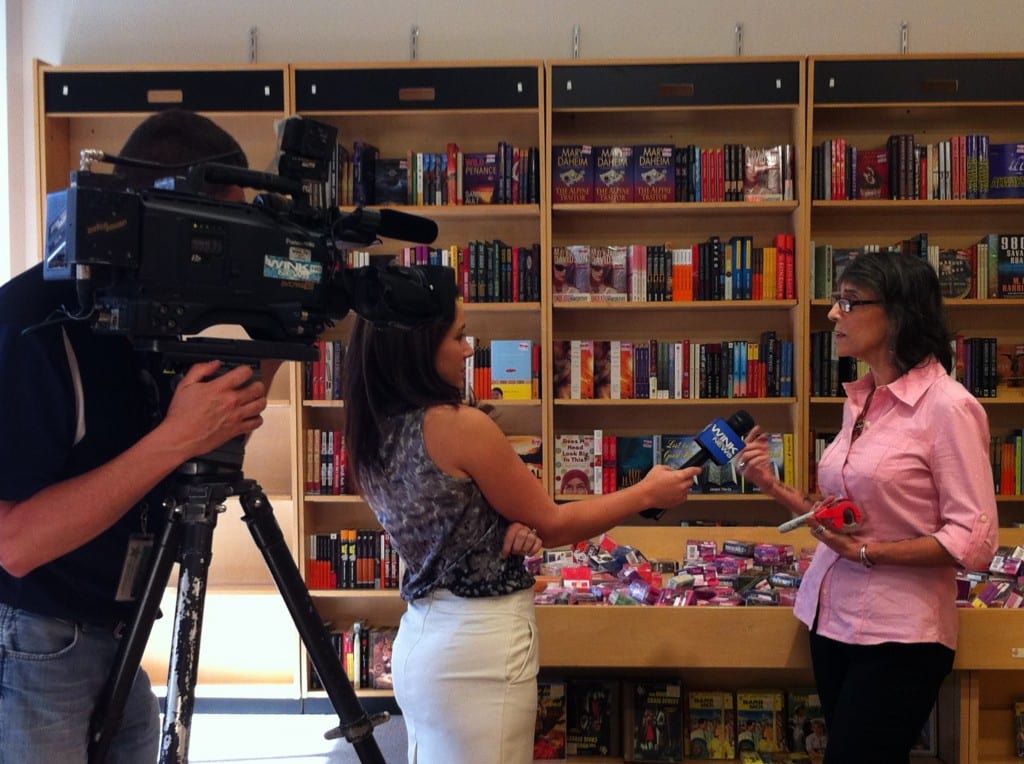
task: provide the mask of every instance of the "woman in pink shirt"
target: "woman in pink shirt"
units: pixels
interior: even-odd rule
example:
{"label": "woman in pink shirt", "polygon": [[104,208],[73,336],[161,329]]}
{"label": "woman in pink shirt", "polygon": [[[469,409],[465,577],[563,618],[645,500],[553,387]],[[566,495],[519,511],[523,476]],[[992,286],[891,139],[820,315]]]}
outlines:
{"label": "woman in pink shirt", "polygon": [[[838,354],[866,361],[871,371],[846,387],[842,429],[819,460],[818,481],[825,497],[849,497],[863,512],[862,526],[849,535],[809,520],[820,542],[797,596],[795,615],[809,627],[812,664],[828,731],[827,764],[907,764],[910,750],[935,703],[941,683],[952,668],[957,641],[956,571],[987,566],[997,545],[998,520],[989,459],[989,425],[984,408],[949,373],[953,362],[938,278],[930,264],[913,255],[872,253],[856,257],[843,273],[830,313]],[[766,442],[755,428],[737,463],[742,474],[795,513],[807,512],[814,501],[774,478]]]}

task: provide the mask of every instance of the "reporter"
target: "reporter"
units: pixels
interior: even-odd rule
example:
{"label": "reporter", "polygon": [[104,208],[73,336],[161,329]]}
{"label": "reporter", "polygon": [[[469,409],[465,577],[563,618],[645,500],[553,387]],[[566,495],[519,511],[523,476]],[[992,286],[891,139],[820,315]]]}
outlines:
{"label": "reporter", "polygon": [[599,534],[646,508],[677,505],[685,500],[699,468],[677,470],[656,466],[639,484],[617,492],[558,506],[518,456],[494,421],[483,411],[461,403],[465,359],[471,355],[462,304],[457,301],[453,270],[430,267],[416,270],[428,283],[437,307],[437,320],[409,329],[376,325],[362,318],[356,319],[345,358],[346,444],[353,481],[392,538],[407,567],[400,591],[407,604],[393,649],[394,690],[409,733],[409,761],[430,764],[525,764],[531,761],[537,702],[538,651],[531,576],[519,556],[501,557],[502,538],[511,522],[534,528],[546,546],[568,544]]}
{"label": "reporter", "polygon": [[[828,731],[825,764],[904,764],[937,698],[942,681],[952,668],[957,643],[956,570],[986,566],[997,545],[998,521],[988,455],[990,429],[984,408],[950,374],[952,359],[938,278],[929,264],[912,255],[874,253],[857,256],[844,271],[828,315],[833,323],[838,354],[865,360],[871,370],[862,378],[847,384],[841,431],[821,456],[817,477],[825,495],[849,497],[863,512],[863,525],[852,534],[838,533],[814,521],[808,522],[819,543],[797,595],[795,615],[809,627],[812,664]],[[798,515],[814,502],[774,478],[766,443],[756,428],[738,459],[743,475]],[[885,697],[885,713],[878,712],[879,699]]]}
{"label": "reporter", "polygon": [[[39,264],[0,287],[0,400],[5,401],[0,423],[0,764],[48,764],[86,760],[90,718],[113,665],[121,627],[135,609],[128,590],[135,579],[127,575],[127,551],[159,535],[165,521],[163,481],[181,464],[261,426],[268,382],[252,381],[253,370],[239,366],[215,378],[220,362],[197,363],[182,377],[173,394],[153,354],[136,352],[126,337],[93,332],[85,321],[51,321],[66,306],[70,311],[77,303],[73,281],[45,281]],[[221,161],[246,166],[246,157],[234,139],[210,120],[188,112],[170,111],[153,115],[138,126],[119,153],[134,158],[182,164],[218,155]],[[132,764],[156,761],[159,747],[159,710],[146,673],[140,668],[126,704],[123,722],[111,745],[108,762]],[[151,173],[130,170],[126,179],[140,187],[151,182]],[[241,188],[210,189],[223,198],[240,198]]]}

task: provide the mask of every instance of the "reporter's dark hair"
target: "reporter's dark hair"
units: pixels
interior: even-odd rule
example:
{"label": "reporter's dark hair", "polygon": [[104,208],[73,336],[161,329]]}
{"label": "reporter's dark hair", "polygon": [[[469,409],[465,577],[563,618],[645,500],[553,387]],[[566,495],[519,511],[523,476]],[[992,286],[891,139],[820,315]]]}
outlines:
{"label": "reporter's dark hair", "polygon": [[931,356],[935,356],[948,372],[952,369],[951,333],[948,327],[941,289],[935,269],[925,260],[914,254],[873,252],[856,256],[842,273],[841,283],[848,283],[871,291],[881,300],[892,328],[890,341],[896,367],[901,375],[920,364]]}
{"label": "reporter's dark hair", "polygon": [[385,419],[419,408],[441,404],[460,405],[463,392],[442,378],[436,367],[436,353],[453,323],[449,320],[440,320],[412,328],[383,327],[357,316],[344,357],[343,382],[345,413],[345,442],[350,476],[354,486],[358,488],[360,471],[380,468],[381,427]]}
{"label": "reporter's dark hair", "polygon": [[[249,167],[247,156],[234,137],[210,119],[191,111],[180,109],[167,109],[149,116],[135,128],[119,152],[119,156],[179,168],[181,175],[189,165],[205,161],[213,161],[245,168]],[[127,165],[115,165],[114,173],[136,189],[151,188],[154,182],[172,173],[155,168],[135,167]],[[217,187],[213,187],[209,192],[216,195]]]}

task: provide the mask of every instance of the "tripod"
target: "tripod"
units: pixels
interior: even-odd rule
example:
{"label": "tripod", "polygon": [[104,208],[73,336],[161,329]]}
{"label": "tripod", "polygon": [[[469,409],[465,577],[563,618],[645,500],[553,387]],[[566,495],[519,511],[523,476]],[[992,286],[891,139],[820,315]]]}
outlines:
{"label": "tripod", "polygon": [[[174,563],[179,562],[179,576],[159,764],[188,764],[188,738],[193,714],[203,612],[214,530],[225,499],[238,496],[246,524],[269,569],[339,719],[340,726],[324,735],[329,739],[343,736],[352,744],[362,764],[386,764],[373,736],[373,727],[388,720],[387,712],[368,717],[341,665],[326,628],[299,573],[266,495],[256,481],[244,478],[241,468],[244,447],[240,438],[211,453],[182,464],[172,477],[170,493],[163,500],[169,519],[154,550],[149,572],[132,618],[122,638],[113,667],[90,726],[89,764],[102,764],[118,727]],[[279,347],[271,353],[255,358],[309,359],[281,353]],[[225,357],[225,346],[216,345],[216,352],[204,352],[200,358]],[[186,356],[194,360],[193,345],[191,341]],[[186,354],[175,344],[175,351],[183,358]],[[259,363],[250,358],[244,362]]]}

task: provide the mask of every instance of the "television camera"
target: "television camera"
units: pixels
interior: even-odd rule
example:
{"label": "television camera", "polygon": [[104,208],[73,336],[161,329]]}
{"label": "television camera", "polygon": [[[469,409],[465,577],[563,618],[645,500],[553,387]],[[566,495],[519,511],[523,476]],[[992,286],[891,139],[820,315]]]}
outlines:
{"label": "television camera", "polygon": [[[91,171],[94,161],[131,164],[141,163],[95,151],[83,152],[81,170],[72,173],[70,187],[48,195],[44,279],[75,281],[79,305],[70,318],[89,321],[96,331],[125,334],[143,349],[167,350],[182,338],[218,325],[242,326],[252,341],[245,349],[259,357],[305,360],[313,342],[329,326],[352,310],[376,323],[408,326],[430,321],[440,314],[434,286],[423,270],[389,266],[345,267],[345,250],[377,243],[383,237],[430,244],[438,235],[435,222],[395,210],[357,207],[352,213],[313,204],[311,191],[326,180],[337,131],[335,127],[295,116],[284,122],[277,176],[213,161],[194,164],[183,174],[162,179],[152,188],[134,189],[116,175]],[[262,190],[251,203],[221,200],[203,191],[214,183]]]}
{"label": "television camera", "polygon": [[[341,212],[334,205],[313,204],[314,192],[327,178],[337,130],[299,117],[284,122],[277,175],[252,171],[215,161],[199,162],[145,190],[132,187],[120,176],[90,170],[93,161],[140,165],[146,163],[89,151],[67,189],[48,195],[44,279],[74,281],[78,304],[53,319],[88,321],[93,331],[125,335],[139,351],[156,352],[173,372],[196,360],[213,359],[256,367],[261,359],[315,360],[317,336],[351,310],[381,326],[417,326],[451,314],[455,290],[452,272],[447,268],[346,267],[346,249],[376,243],[383,237],[431,244],[438,227],[430,220],[388,209]],[[345,737],[365,764],[385,764],[371,732],[387,718],[386,712],[368,717],[339,663],[332,640],[307,590],[264,491],[241,473],[244,437],[180,466],[162,504],[169,516],[149,563],[147,577],[91,723],[89,763],[102,764],[115,734],[175,561],[180,565],[160,763],[187,762],[188,730],[193,712],[202,617],[215,521],[228,497],[237,496],[250,532],[274,579],[341,723],[326,737]],[[252,203],[222,200],[207,189],[228,184],[261,190]],[[248,341],[194,336],[221,324],[243,328]]]}

